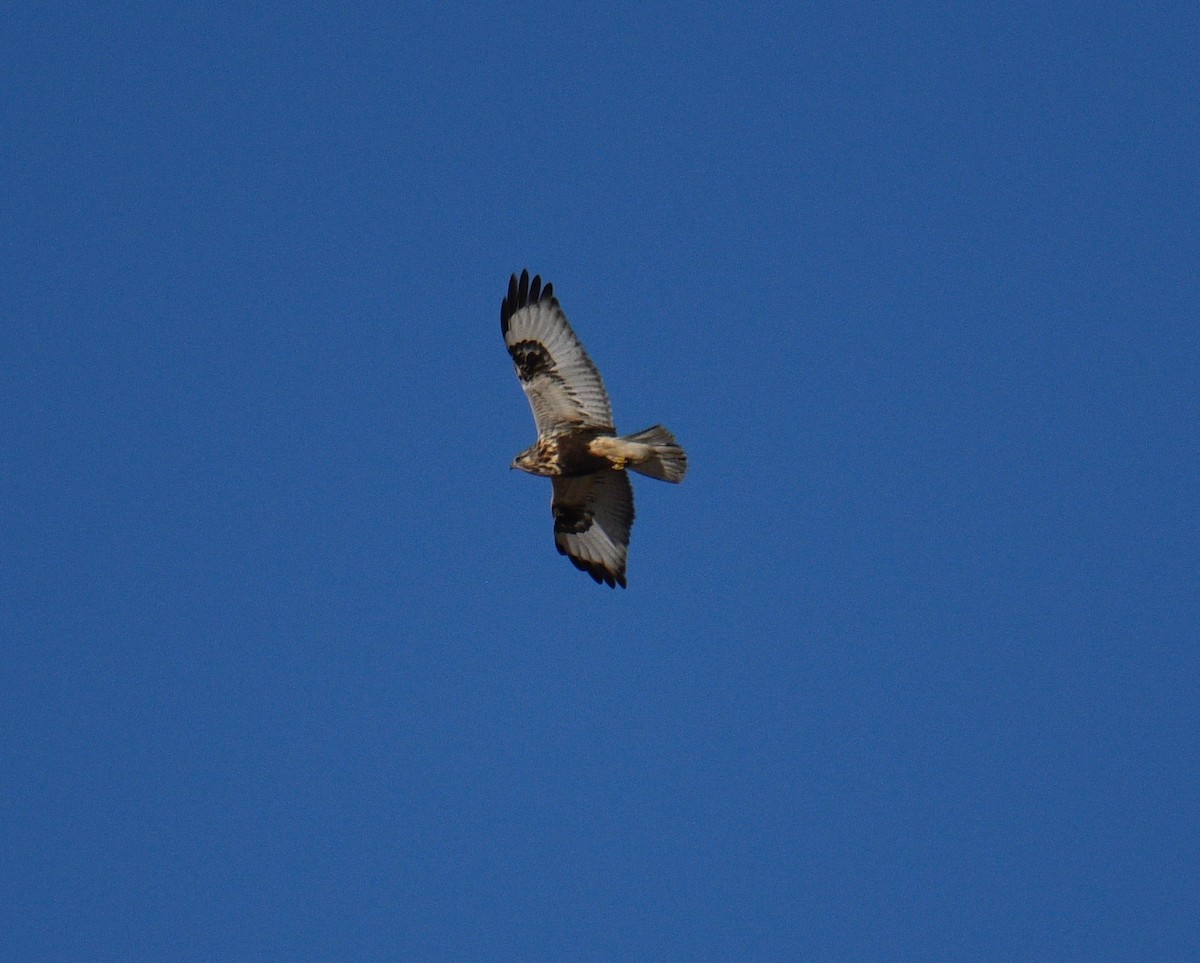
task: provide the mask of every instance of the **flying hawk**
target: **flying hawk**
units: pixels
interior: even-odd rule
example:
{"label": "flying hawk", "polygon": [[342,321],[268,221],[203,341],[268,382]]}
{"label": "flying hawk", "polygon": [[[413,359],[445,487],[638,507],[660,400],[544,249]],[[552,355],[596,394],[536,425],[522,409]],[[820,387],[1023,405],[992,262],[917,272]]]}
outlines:
{"label": "flying hawk", "polygon": [[629,436],[616,435],[609,399],[597,369],[572,330],[549,284],[523,270],[519,278],[513,274],[501,306],[501,330],[518,376],[532,408],[538,434],[538,442],[515,457],[511,467],[553,479],[552,509],[556,549],[599,583],[625,587],[627,548],[634,515],[633,495],[626,468],[667,482],[680,483],[687,469],[686,454],[669,431],[660,424]]}

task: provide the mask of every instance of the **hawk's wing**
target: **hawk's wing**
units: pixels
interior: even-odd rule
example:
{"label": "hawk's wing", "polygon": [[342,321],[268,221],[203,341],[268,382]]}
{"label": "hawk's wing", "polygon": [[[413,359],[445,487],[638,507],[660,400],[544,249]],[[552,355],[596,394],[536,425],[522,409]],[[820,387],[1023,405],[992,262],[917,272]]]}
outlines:
{"label": "hawk's wing", "polygon": [[632,488],[626,471],[606,469],[582,477],[553,477],[552,511],[554,518],[555,544],[560,554],[566,555],[577,568],[588,573],[596,582],[625,587],[627,548],[634,517]]}
{"label": "hawk's wing", "polygon": [[539,435],[545,434],[549,429],[566,425],[582,425],[611,428],[613,424],[609,400],[598,371],[569,325],[549,282],[542,288],[540,276],[535,276],[530,283],[528,271],[523,271],[519,280],[515,274],[511,277],[507,296],[501,303],[501,326],[507,348],[514,362],[518,376],[530,401]]}

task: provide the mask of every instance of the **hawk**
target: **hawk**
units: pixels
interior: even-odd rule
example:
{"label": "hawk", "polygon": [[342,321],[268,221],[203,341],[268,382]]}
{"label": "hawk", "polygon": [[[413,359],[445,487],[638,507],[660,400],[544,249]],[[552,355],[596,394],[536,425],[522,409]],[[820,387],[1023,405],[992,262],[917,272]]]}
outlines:
{"label": "hawk", "polygon": [[523,270],[519,278],[513,274],[501,306],[501,330],[519,379],[531,405],[538,434],[536,443],[516,456],[510,467],[551,478],[555,546],[578,568],[600,583],[625,587],[627,550],[634,514],[633,494],[627,470],[676,484],[683,479],[687,466],[686,454],[669,431],[660,424],[631,435],[618,436],[612,418],[610,402],[599,373],[570,326],[550,284]]}

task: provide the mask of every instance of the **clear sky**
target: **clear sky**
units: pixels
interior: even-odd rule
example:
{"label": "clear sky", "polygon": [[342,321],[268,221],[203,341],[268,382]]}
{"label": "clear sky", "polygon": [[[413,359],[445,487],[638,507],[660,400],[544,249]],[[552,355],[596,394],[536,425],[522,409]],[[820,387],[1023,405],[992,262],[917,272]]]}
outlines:
{"label": "clear sky", "polygon": [[[1200,345],[1200,10],[1195,3],[811,4],[183,4],[9,3],[0,17],[0,639],[0,958],[17,961],[300,960],[1179,960],[1200,958],[1200,527],[1197,506]],[[607,382],[620,429],[666,423],[688,449],[692,469],[681,487],[639,478],[627,591],[597,586],[553,550],[548,483],[508,468],[534,424],[500,339],[498,310],[510,273],[527,267],[550,281]]]}

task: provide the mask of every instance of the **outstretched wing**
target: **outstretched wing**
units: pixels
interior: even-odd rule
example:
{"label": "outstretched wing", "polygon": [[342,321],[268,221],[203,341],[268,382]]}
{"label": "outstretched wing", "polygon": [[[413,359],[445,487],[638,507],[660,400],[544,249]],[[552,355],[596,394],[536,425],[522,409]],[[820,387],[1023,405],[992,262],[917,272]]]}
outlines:
{"label": "outstretched wing", "polygon": [[528,271],[522,271],[520,278],[512,274],[507,295],[501,305],[501,326],[507,348],[531,405],[539,435],[564,426],[613,427],[610,403],[598,371],[569,325],[549,282],[542,288],[540,276],[529,279]]}
{"label": "outstretched wing", "polygon": [[625,575],[627,551],[634,514],[632,487],[625,471],[604,469],[596,473],[579,477],[554,477],[552,505],[556,547],[560,554],[566,555],[577,568],[588,573],[597,583],[626,587]]}

